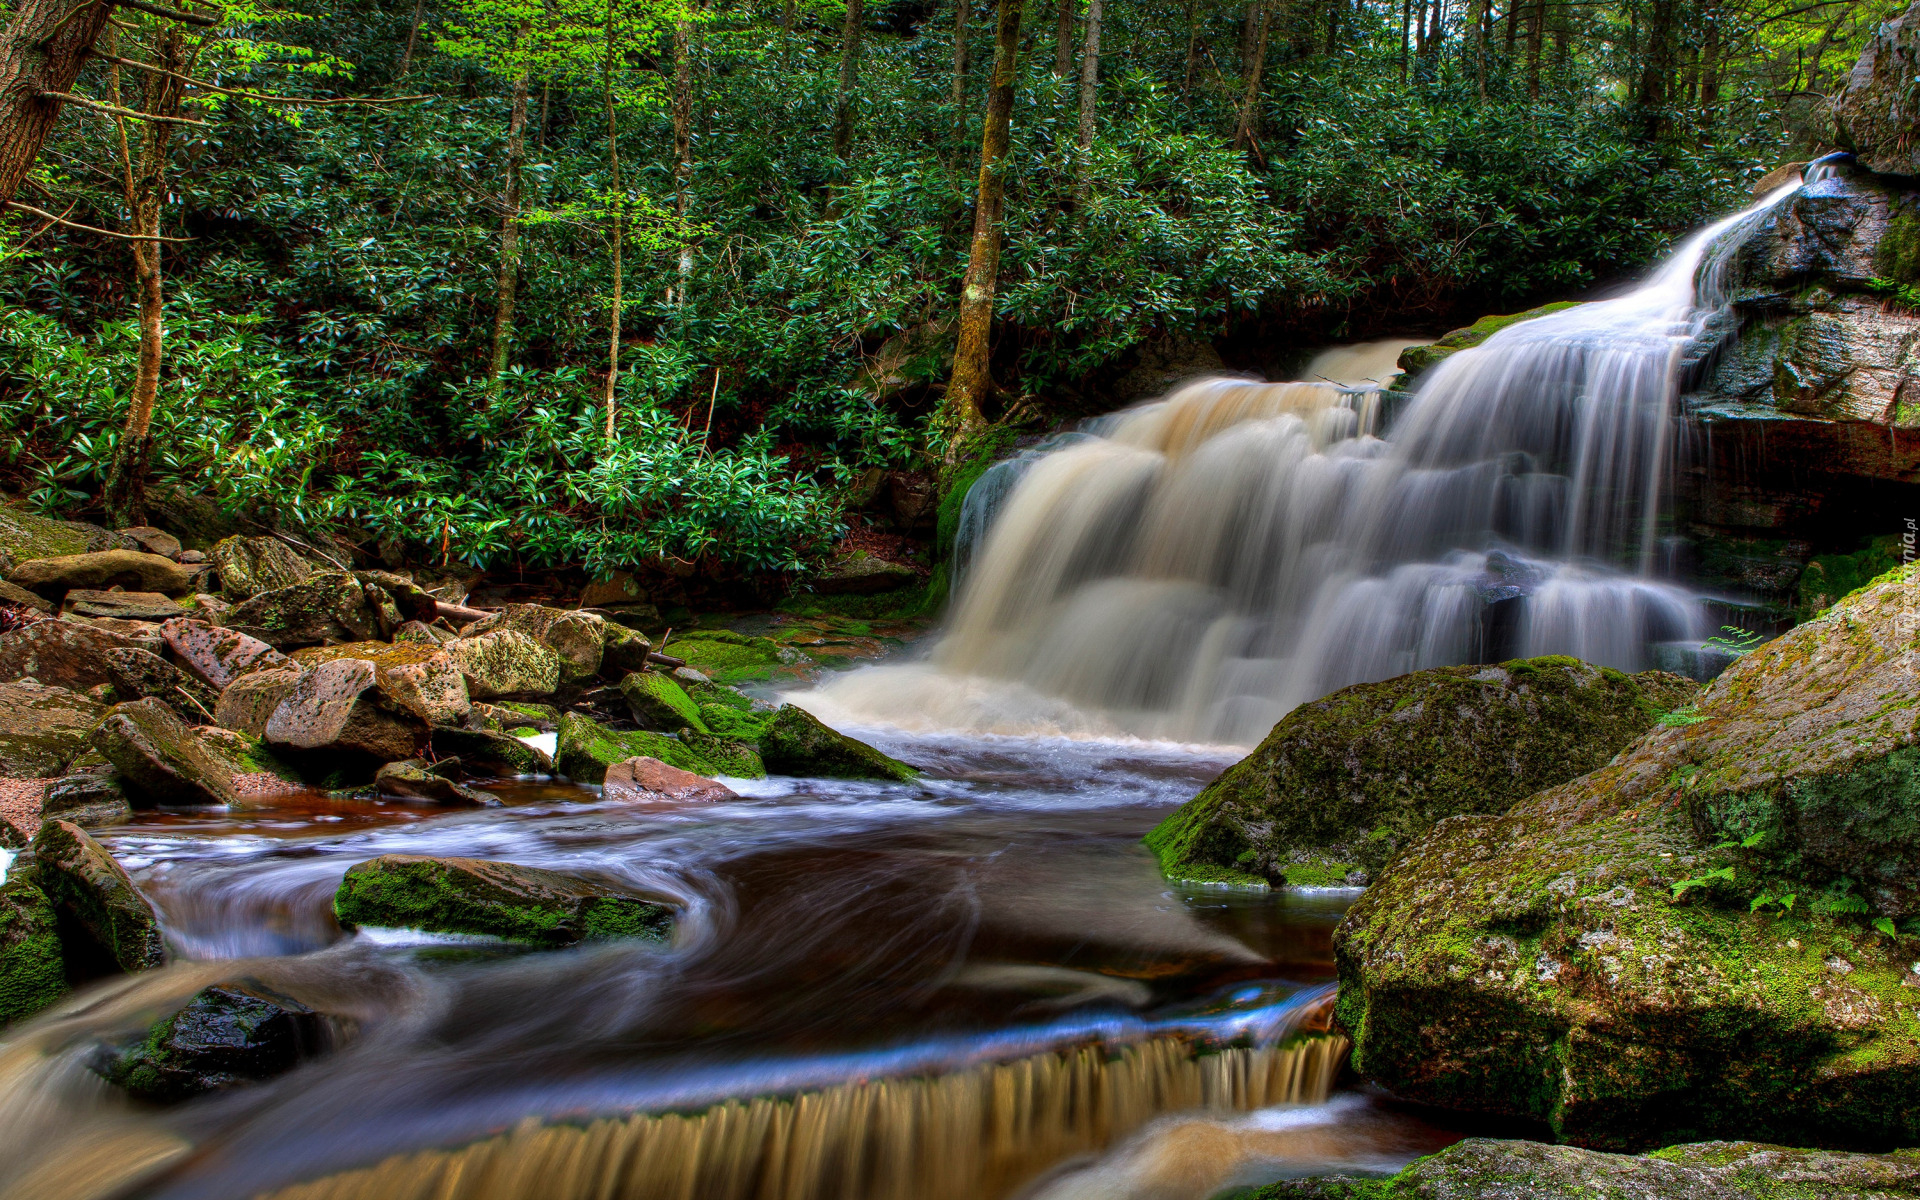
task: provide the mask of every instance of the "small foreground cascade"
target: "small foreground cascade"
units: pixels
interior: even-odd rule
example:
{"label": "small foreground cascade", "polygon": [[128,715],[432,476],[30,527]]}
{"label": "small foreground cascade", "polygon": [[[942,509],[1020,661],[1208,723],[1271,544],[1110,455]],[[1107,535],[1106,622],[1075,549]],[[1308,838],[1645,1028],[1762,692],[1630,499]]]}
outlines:
{"label": "small foreground cascade", "polygon": [[[1680,442],[1675,400],[1689,366],[1704,358],[1727,327],[1727,265],[1743,233],[1799,184],[1691,236],[1648,280],[1625,295],[1522,321],[1438,362],[1400,412],[1376,379],[1275,384],[1207,377],[994,466],[970,491],[955,558],[960,586],[950,628],[926,664],[865,670],[822,689],[820,703],[852,715],[994,732],[1113,734],[1243,744],[1257,741],[1289,709],[1341,687],[1440,665],[1562,653],[1623,670],[1685,667],[1710,628],[1700,597],[1670,580],[1661,521]],[[1350,354],[1336,370],[1358,371]]]}

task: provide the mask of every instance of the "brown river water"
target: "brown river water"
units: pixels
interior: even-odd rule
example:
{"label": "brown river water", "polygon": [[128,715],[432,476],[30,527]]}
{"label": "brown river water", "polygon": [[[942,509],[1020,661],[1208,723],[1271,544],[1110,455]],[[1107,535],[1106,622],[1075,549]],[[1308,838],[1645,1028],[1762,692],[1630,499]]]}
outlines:
{"label": "brown river water", "polygon": [[[668,809],[603,802],[595,789],[532,781],[494,785],[508,807],[470,812],[293,795],[257,811],[155,813],[102,835],[163,913],[174,965],[87,989],[0,1042],[0,1198],[45,1200],[596,1198],[1193,1198],[1283,1176],[1332,1170],[1388,1171],[1459,1136],[1340,1079],[1345,1043],[1326,1034],[1333,928],[1354,892],[1267,894],[1172,890],[1138,839],[1232,760],[1232,751],[1152,743],[918,734],[854,730],[928,772],[914,784],[785,779],[740,782],[741,801]],[[606,944],[537,953],[472,939],[387,931],[343,932],[331,917],[331,892],[351,864],[387,852],[477,856],[613,876],[683,909],[672,945]],[[275,1080],[162,1109],[129,1102],[86,1067],[100,1045],[125,1040],[208,982],[250,976],[333,1015],[341,1047]]]}

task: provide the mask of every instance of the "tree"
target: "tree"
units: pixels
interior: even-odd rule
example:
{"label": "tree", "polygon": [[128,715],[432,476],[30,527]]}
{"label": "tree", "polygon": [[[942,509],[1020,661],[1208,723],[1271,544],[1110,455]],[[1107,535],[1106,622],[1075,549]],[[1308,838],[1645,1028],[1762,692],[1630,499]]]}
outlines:
{"label": "tree", "polygon": [[864,14],[863,0],[847,0],[846,15],[843,30],[838,82],[836,93],[833,138],[833,152],[844,161],[848,157],[851,149],[853,126],[852,104],[858,81],[861,40],[861,25]]}
{"label": "tree", "polygon": [[968,21],[972,0],[955,0],[953,48],[952,104],[954,111],[954,129],[957,137],[964,135],[966,120],[966,76],[968,65]]}
{"label": "tree", "polygon": [[1095,134],[1102,12],[1102,0],[1088,0],[1079,95],[1078,156],[1075,186],[1076,199],[1084,199],[1090,186],[1091,150]]}
{"label": "tree", "polygon": [[1054,75],[1059,78],[1065,78],[1071,71],[1073,35],[1078,0],[1059,0],[1056,15]]}
{"label": "tree", "polygon": [[1256,156],[1261,156],[1257,131],[1259,117],[1262,75],[1268,42],[1272,0],[1254,0],[1249,10],[1249,22],[1257,22],[1247,64],[1244,93],[1239,111],[1234,143],[1236,149],[1251,148]]}
{"label": "tree", "polygon": [[958,463],[972,439],[984,425],[983,404],[991,389],[989,362],[991,326],[1000,260],[1005,182],[1003,174],[1009,143],[1023,0],[998,0],[993,72],[987,99],[970,254],[959,303],[957,347],[943,408],[946,437],[946,463],[949,469]]}

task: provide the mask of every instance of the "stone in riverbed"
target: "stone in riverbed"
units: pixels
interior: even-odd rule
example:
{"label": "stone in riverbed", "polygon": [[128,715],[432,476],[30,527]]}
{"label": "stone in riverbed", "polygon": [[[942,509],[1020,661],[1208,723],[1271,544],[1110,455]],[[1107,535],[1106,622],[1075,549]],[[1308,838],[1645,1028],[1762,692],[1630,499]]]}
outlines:
{"label": "stone in riverbed", "polygon": [[226,615],[227,624],[282,650],[325,643],[374,640],[401,622],[398,613],[377,587],[370,588],[377,605],[369,598],[369,587],[343,571],[315,574],[296,584],[258,594],[235,607]]}
{"label": "stone in riverbed", "polygon": [[104,652],[139,645],[132,639],[107,630],[63,620],[41,621],[0,635],[0,680],[33,679],[44,685],[83,691],[112,682],[112,671]]}
{"label": "stone in riverbed", "polygon": [[647,671],[630,673],[619,683],[619,689],[629,708],[636,723],[643,728],[663,732],[676,732],[685,727],[704,733],[708,731],[697,706],[684,689],[670,677],[659,672]]}
{"label": "stone in riverbed", "polygon": [[701,756],[672,737],[649,731],[613,731],[575,712],[561,715],[556,735],[555,765],[558,771],[577,783],[601,784],[608,769],[618,763],[637,757],[656,758],[678,768],[696,773],[710,772],[712,768]]}
{"label": "stone in riverbed", "polygon": [[590,678],[600,670],[607,639],[604,619],[594,614],[531,604],[509,604],[501,611],[468,625],[462,632],[463,640],[481,638],[496,631],[510,630],[524,635],[557,655],[561,681],[576,682]]}
{"label": "stone in riverbed", "polygon": [[87,695],[59,687],[43,687],[29,681],[0,682],[0,776],[18,778],[55,776],[87,748],[90,733],[107,709]]}
{"label": "stone in riverbed", "polygon": [[8,870],[4,883],[0,883],[0,1027],[26,1017],[59,999],[68,989],[55,907],[39,886],[37,870],[29,864],[16,863]]}
{"label": "stone in riverbed", "polygon": [[133,550],[108,550],[53,558],[35,559],[20,563],[8,573],[9,581],[54,600],[75,589],[95,590],[119,586],[134,590],[176,596],[191,592],[194,573],[169,559]]}
{"label": "stone in riverbed", "polygon": [[141,1099],[169,1103],[279,1075],[328,1048],[330,1029],[319,1013],[251,978],[213,984],[192,996],[182,1008],[155,1023],[142,1041],[106,1054],[93,1067],[99,1074]]}
{"label": "stone in riverbed", "polygon": [[1920,1196],[1920,1156],[1911,1151],[1877,1154],[1795,1149],[1749,1142],[1710,1142],[1678,1145],[1635,1157],[1529,1141],[1470,1138],[1433,1155],[1417,1160],[1391,1179],[1328,1177],[1287,1180],[1256,1190],[1244,1200],[1586,1200],[1890,1200]]}
{"label": "stone in riverbed", "polygon": [[50,901],[111,956],[119,971],[132,972],[164,965],[166,958],[156,913],[125,871],[99,843],[74,823],[57,819],[43,822],[32,844],[37,882]]}
{"label": "stone in riverbed", "polygon": [[1679,720],[1656,728],[1603,768],[1520,802],[1504,815],[1448,819],[1393,863],[1349,912],[1334,940],[1341,981],[1336,1017],[1355,1039],[1354,1068],[1402,1097],[1441,1106],[1546,1121],[1563,1141],[1634,1149],[1682,1137],[1734,1136],[1902,1145],[1920,1141],[1920,1009],[1913,1001],[1913,948],[1892,923],[1915,912],[1920,893],[1920,726],[1908,665],[1920,650],[1920,633],[1908,619],[1914,570],[1903,567],[1735,662]]}
{"label": "stone in riverbed", "polygon": [[241,800],[234,779],[238,766],[206,748],[169,706],[153,698],[117,704],[92,734],[92,744],[119,772],[133,796],[147,804],[180,805],[233,805]]}
{"label": "stone in riverbed", "polygon": [[219,575],[223,594],[237,604],[260,594],[293,586],[304,581],[316,572],[315,566],[277,539],[261,536],[235,536],[224,539],[214,546],[209,557]]}
{"label": "stone in riverbed", "polygon": [[495,629],[476,636],[458,638],[443,645],[464,678],[470,698],[483,700],[501,697],[551,695],[559,685],[562,674],[561,658],[556,652],[524,633],[513,629]]}
{"label": "stone in riverbed", "polygon": [[438,646],[404,642],[355,642],[337,646],[313,647],[294,652],[292,659],[306,668],[337,659],[361,659],[374,663],[377,684],[389,699],[430,724],[455,724],[465,722],[470,706],[465,680],[450,655]]}
{"label": "stone in riverbed", "polygon": [[124,648],[107,651],[105,656],[112,672],[111,681],[116,698],[124,701],[152,697],[166,703],[185,719],[199,724],[211,718],[219,695],[196,678],[190,676],[158,655],[142,649]]}
{"label": "stone in riverbed", "polygon": [[702,761],[704,770],[712,774],[751,779],[765,778],[767,771],[755,742],[734,738],[722,737],[692,729],[683,729],[679,735],[679,743]]}
{"label": "stone in riverbed", "polygon": [[1690,702],[1700,690],[1694,681],[1657,671],[1631,676],[1562,656],[1511,661],[1497,666],[1446,666],[1346,688],[1288,712],[1256,750],[1158,825],[1145,839],[1170,878],[1209,882],[1335,886],[1375,876],[1391,857],[1448,816],[1503,812],[1519,799],[1597,768],[1646,732],[1661,714]]}
{"label": "stone in riverbed", "polygon": [[65,603],[68,611],[86,617],[159,622],[182,616],[185,610],[166,595],[156,592],[75,590],[67,593]]}
{"label": "stone in riverbed", "polygon": [[556,771],[553,759],[542,750],[497,730],[438,726],[430,731],[431,747],[436,754],[458,756],[466,768],[477,774],[505,777],[520,776],[550,776]]}
{"label": "stone in riverbed", "polygon": [[779,711],[760,738],[759,751],[766,771],[780,775],[891,780],[909,783],[920,775],[918,770],[829,727],[797,705],[789,705]]}
{"label": "stone in riverbed", "polygon": [[427,727],[410,713],[384,703],[375,692],[377,675],[374,663],[361,659],[338,659],[321,664],[299,677],[264,725],[263,736],[269,744],[303,750],[330,749],[365,755],[385,761],[411,759],[427,735]]}
{"label": "stone in riverbed", "polygon": [[255,671],[236,679],[223,690],[214,709],[215,721],[219,726],[255,737],[263,736],[267,723],[305,673],[298,665],[289,662],[284,666]]}
{"label": "stone in riverbed", "polygon": [[716,802],[739,798],[738,794],[716,781],[669,765],[655,758],[639,757],[608,767],[603,783],[605,799],[632,802]]}
{"label": "stone in riverbed", "polygon": [[42,820],[58,819],[69,821],[83,828],[105,827],[124,823],[132,818],[133,808],[122,779],[116,770],[107,766],[72,773],[53,780],[48,785],[40,807]]}
{"label": "stone in riverbed", "polygon": [[165,622],[160,626],[160,633],[172,655],[189,671],[217,691],[223,690],[236,679],[253,672],[289,664],[289,658],[265,642],[234,630],[215,627],[201,621],[182,618]]}
{"label": "stone in riverbed", "polygon": [[376,774],[374,784],[380,795],[445,805],[496,806],[501,802],[490,793],[468,786],[437,772],[444,764],[430,765],[421,758],[383,765]]}
{"label": "stone in riverbed", "polygon": [[673,911],[664,905],[584,877],[488,860],[388,854],[351,867],[335,895],[334,910],[342,924],[409,928],[437,932],[487,935],[542,946],[563,946],[586,940],[636,937],[663,941],[671,932]]}
{"label": "stone in riverbed", "polygon": [[184,550],[180,540],[170,533],[153,526],[141,525],[117,530],[117,536],[138,550],[177,560]]}

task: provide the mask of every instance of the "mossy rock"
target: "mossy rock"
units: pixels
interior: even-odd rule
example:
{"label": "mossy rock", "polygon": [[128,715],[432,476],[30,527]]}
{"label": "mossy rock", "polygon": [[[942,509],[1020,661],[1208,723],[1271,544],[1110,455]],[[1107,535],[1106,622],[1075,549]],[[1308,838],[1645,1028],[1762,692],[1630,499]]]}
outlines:
{"label": "mossy rock", "polygon": [[633,938],[661,941],[670,936],[674,912],[667,906],[581,876],[486,860],[389,854],[354,866],[347,873],[334,897],[335,916],[346,926],[370,925],[489,936],[544,947],[564,946],[585,940]]}
{"label": "mossy rock", "polygon": [[596,784],[603,782],[608,767],[631,758],[651,757],[683,770],[704,775],[714,774],[715,770],[703,757],[675,738],[653,731],[613,731],[580,714],[568,713],[561,718],[557,733],[555,765],[559,772],[577,783]]}
{"label": "mossy rock", "polygon": [[1868,540],[1860,549],[1849,554],[1817,556],[1807,563],[1797,582],[1794,615],[1795,621],[1803,623],[1829,608],[1841,598],[1901,564],[1901,547],[1898,535],[1888,535]]}
{"label": "mossy rock", "polygon": [[435,755],[458,757],[465,769],[476,774],[507,777],[520,776],[550,776],[556,772],[556,762],[542,750],[515,737],[494,729],[434,727],[428,740]]}
{"label": "mossy rock", "polygon": [[31,843],[38,885],[62,916],[62,924],[72,923],[91,941],[104,949],[120,971],[131,972],[164,965],[166,957],[156,912],[125,871],[100,843],[70,821],[44,820]]}
{"label": "mossy rock", "polygon": [[1881,277],[1898,284],[1911,285],[1920,284],[1920,214],[1910,210],[1898,214],[1889,221],[1875,251],[1875,267]]}
{"label": "mossy rock", "polygon": [[730,705],[711,703],[699,704],[699,710],[706,728],[718,737],[748,742],[757,742],[764,733],[772,718],[771,713],[756,713]]}
{"label": "mossy rock", "polygon": [[711,733],[697,705],[682,687],[669,676],[652,671],[630,673],[621,681],[619,688],[636,722],[645,728],[663,732],[676,732],[684,727],[702,733]]}
{"label": "mossy rock", "polygon": [[1567,301],[1550,303],[1518,314],[1484,316],[1470,326],[1453,330],[1429,345],[1410,347],[1401,354],[1396,365],[1411,377],[1423,373],[1439,361],[1461,350],[1478,346],[1494,334],[1513,325],[1578,306],[1578,302]]}
{"label": "mossy rock", "polygon": [[1644,733],[1662,713],[1690,702],[1699,689],[1691,680],[1659,672],[1629,675],[1558,656],[1512,661],[1500,665],[1443,667],[1347,688],[1289,712],[1256,750],[1157,826],[1145,839],[1170,878],[1206,882],[1266,881],[1309,888],[1364,882],[1398,852],[1448,816],[1498,812],[1533,793],[1597,768]]}
{"label": "mossy rock", "polygon": [[684,660],[690,666],[722,684],[769,680],[782,666],[808,666],[812,660],[798,651],[767,638],[742,634],[722,629],[697,629],[684,634],[663,648],[664,655]]}
{"label": "mossy rock", "polygon": [[910,782],[919,776],[918,770],[866,744],[834,730],[797,705],[789,705],[779,710],[759,740],[760,753],[767,772],[795,776],[888,780]]}
{"label": "mossy rock", "polygon": [[767,773],[757,747],[752,741],[718,736],[686,728],[679,735],[680,744],[708,765],[706,774],[727,776],[737,778],[763,778]]}
{"label": "mossy rock", "polygon": [[107,709],[85,693],[60,687],[43,687],[27,680],[0,682],[0,776],[22,778],[55,776],[87,749],[90,733]]}
{"label": "mossy rock", "polygon": [[1334,941],[1341,982],[1336,1017],[1355,1040],[1355,1069],[1402,1097],[1445,1107],[1542,1120],[1563,1140],[1608,1148],[1640,1148],[1680,1138],[1743,1137],[1850,1144],[1920,1143],[1919,940],[1909,935],[1920,868],[1917,699],[1907,665],[1920,650],[1920,631],[1904,619],[1912,568],[1901,568],[1736,662],[1704,691],[1685,723],[1660,724],[1602,768],[1522,801],[1504,815],[1449,819],[1392,864],[1349,912]]}
{"label": "mossy rock", "polygon": [[0,563],[0,569],[31,560],[62,557],[107,550],[126,543],[117,541],[110,530],[84,523],[50,519],[31,512],[22,502],[9,498],[0,498]]}
{"label": "mossy rock", "polygon": [[4,884],[0,884],[0,1026],[22,1019],[50,1005],[64,995],[68,987],[55,907],[39,885],[34,867],[16,862],[8,871]]}
{"label": "mossy rock", "polygon": [[195,994],[177,1011],[154,1023],[143,1039],[96,1063],[94,1068],[108,1080],[144,1100],[168,1103],[279,1075],[327,1047],[329,1031],[322,1015],[250,978],[212,985]]}

